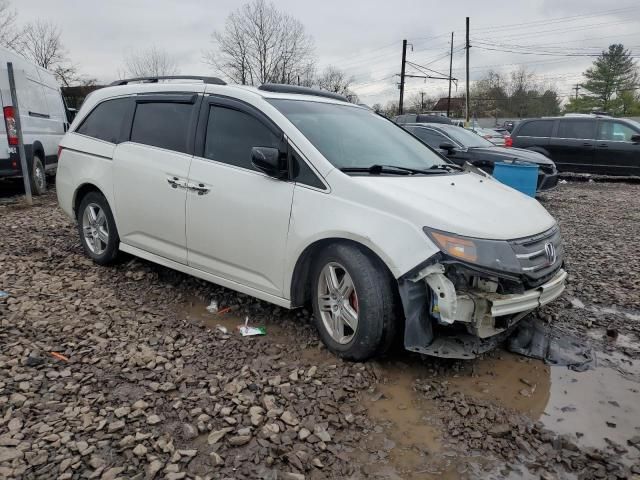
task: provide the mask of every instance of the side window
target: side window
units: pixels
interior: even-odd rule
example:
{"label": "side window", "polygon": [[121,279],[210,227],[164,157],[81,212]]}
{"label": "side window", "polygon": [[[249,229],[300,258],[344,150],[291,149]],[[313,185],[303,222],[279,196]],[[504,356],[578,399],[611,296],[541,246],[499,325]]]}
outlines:
{"label": "side window", "polygon": [[138,143],[184,153],[187,153],[187,145],[191,116],[195,107],[189,103],[153,102],[151,103],[141,103],[137,104],[131,131],[131,141]]}
{"label": "side window", "polygon": [[578,120],[570,120],[560,119],[557,137],[571,139],[595,139],[595,131],[596,121],[592,119]]}
{"label": "side window", "polygon": [[637,135],[638,133],[628,126],[620,122],[604,121],[599,121],[598,134],[598,139],[608,141],[623,141],[630,142],[633,135]]}
{"label": "side window", "polygon": [[308,164],[295,153],[292,153],[291,160],[293,163],[293,179],[296,183],[308,185],[319,189],[326,190],[325,186]]}
{"label": "side window", "polygon": [[535,121],[530,121],[521,126],[517,133],[517,136],[544,137],[550,137],[552,133],[553,121],[545,120],[539,120]]}
{"label": "side window", "polygon": [[444,143],[452,143],[444,136],[431,129],[419,128],[409,128],[410,131],[424,142],[431,147],[435,149],[439,149],[439,146]]}
{"label": "side window", "polygon": [[216,106],[210,108],[205,142],[204,157],[221,162],[249,169],[255,170],[251,163],[251,150],[255,146],[279,148],[281,143],[280,137],[256,118],[248,113],[225,107]]}
{"label": "side window", "polygon": [[118,99],[108,100],[101,103],[93,109],[76,130],[77,133],[101,140],[116,144],[123,141],[121,134],[123,121],[127,114],[133,100],[129,98],[120,98]]}

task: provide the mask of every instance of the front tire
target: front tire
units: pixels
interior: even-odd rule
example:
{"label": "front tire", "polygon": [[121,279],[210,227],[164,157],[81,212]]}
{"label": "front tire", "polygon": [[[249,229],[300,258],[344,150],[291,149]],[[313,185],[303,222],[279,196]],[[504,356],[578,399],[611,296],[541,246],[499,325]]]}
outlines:
{"label": "front tire", "polygon": [[41,160],[38,156],[34,156],[32,166],[32,170],[30,180],[31,190],[34,195],[42,195],[46,193],[47,187],[46,174],[45,169]]}
{"label": "front tire", "polygon": [[312,276],[312,285],[314,316],[319,336],[330,351],[346,360],[363,361],[384,352],[392,342],[397,320],[394,306],[393,279],[382,263],[355,246],[343,244],[333,244],[324,249],[319,255],[314,265]]}
{"label": "front tire", "polygon": [[82,200],[77,212],[77,225],[80,238],[85,253],[97,264],[104,265],[111,263],[116,259],[118,254],[119,238],[114,218],[106,198],[100,193],[94,191],[87,194]]}

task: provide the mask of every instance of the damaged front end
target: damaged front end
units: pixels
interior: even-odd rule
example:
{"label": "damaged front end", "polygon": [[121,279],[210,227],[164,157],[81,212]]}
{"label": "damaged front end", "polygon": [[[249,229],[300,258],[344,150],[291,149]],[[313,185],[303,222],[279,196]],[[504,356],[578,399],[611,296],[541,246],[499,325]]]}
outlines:
{"label": "damaged front end", "polygon": [[[399,289],[405,313],[405,348],[419,353],[450,358],[472,358],[479,354],[494,348],[510,334],[517,323],[535,309],[557,298],[564,291],[567,274],[562,267],[562,249],[559,231],[557,227],[541,234],[504,243],[513,251],[513,259],[509,271],[500,271],[473,264],[442,252],[399,279]],[[549,256],[549,250],[553,250],[553,256]],[[514,261],[519,265],[514,268]]]}

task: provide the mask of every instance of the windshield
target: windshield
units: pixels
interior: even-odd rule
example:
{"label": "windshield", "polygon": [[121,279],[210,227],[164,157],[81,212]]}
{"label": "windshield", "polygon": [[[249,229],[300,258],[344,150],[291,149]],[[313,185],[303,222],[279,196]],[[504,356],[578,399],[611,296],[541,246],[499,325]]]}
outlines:
{"label": "windshield", "polygon": [[330,162],[339,169],[361,168],[365,169],[375,165],[383,165],[414,169],[427,169],[435,165],[449,164],[443,159],[406,131],[367,109],[344,105],[308,101],[271,99],[270,102],[291,121],[324,156]]}
{"label": "windshield", "polygon": [[442,130],[453,139],[461,144],[466,148],[493,147],[494,144],[475,133],[460,127],[452,126],[446,126],[438,125]]}

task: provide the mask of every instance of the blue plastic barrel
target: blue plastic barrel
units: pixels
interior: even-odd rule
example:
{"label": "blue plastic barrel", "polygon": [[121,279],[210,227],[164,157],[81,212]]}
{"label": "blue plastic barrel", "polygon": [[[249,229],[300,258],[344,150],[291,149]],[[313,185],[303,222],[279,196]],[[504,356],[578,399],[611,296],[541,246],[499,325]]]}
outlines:
{"label": "blue plastic barrel", "polygon": [[495,164],[493,172],[493,176],[499,181],[531,197],[535,197],[538,177],[538,165],[530,163],[523,163],[500,162]]}

